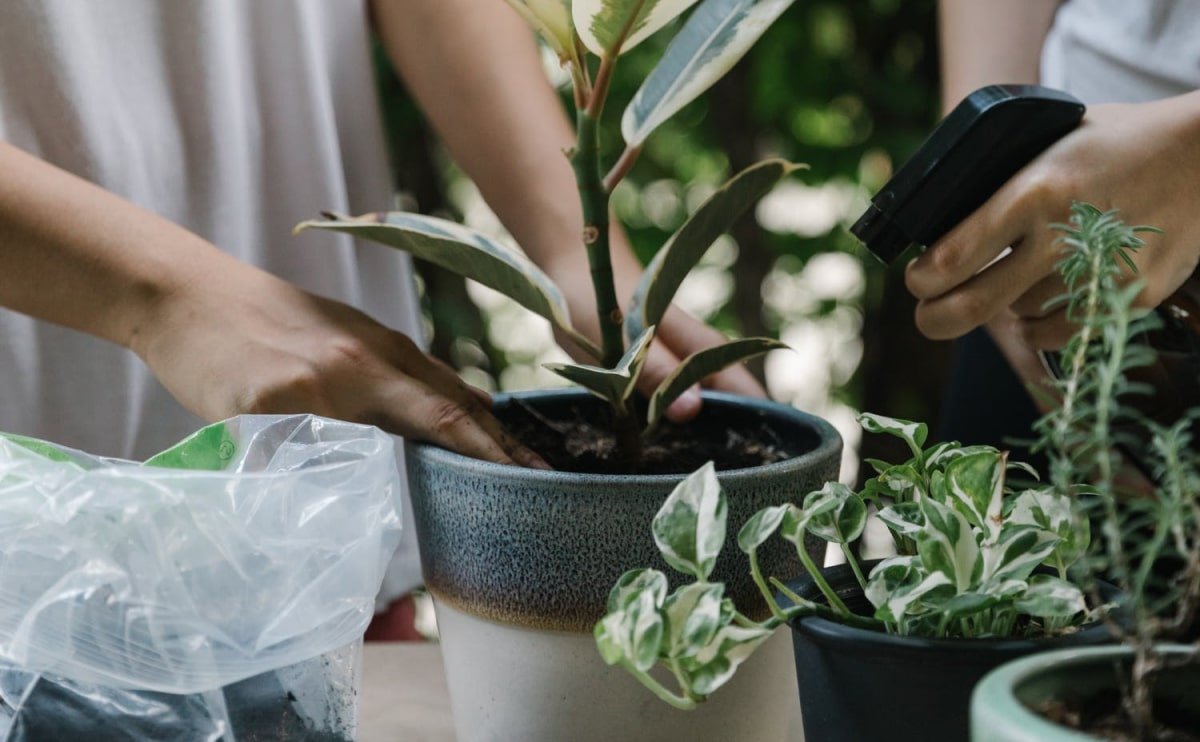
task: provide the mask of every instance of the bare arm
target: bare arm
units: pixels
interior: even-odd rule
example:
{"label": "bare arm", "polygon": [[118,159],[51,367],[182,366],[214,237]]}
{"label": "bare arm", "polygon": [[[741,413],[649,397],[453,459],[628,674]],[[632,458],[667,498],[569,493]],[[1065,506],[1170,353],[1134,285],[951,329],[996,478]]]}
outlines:
{"label": "bare arm", "polygon": [[275,413],[308,412],[380,425],[398,434],[432,441],[476,457],[539,466],[543,463],[504,433],[486,409],[485,400],[464,386],[454,373],[425,356],[408,338],[393,332],[347,306],[302,292],[284,281],[237,260],[191,232],[0,141],[0,305],[103,338],[136,351],[173,395],[195,414],[212,421],[244,412]]}
{"label": "bare arm", "polygon": [[[373,12],[378,32],[393,62],[457,162],[468,173],[515,239],[562,287],[570,302],[574,321],[593,339],[599,335],[582,237],[583,222],[573,172],[563,152],[573,146],[574,132],[556,95],[548,84],[531,34],[517,14],[499,0],[373,0]],[[647,364],[646,381],[655,384],[673,370],[679,357],[722,340],[715,331],[674,309],[660,326],[659,339]],[[626,243],[619,236],[614,245],[613,257],[618,293],[622,298],[630,296],[642,268]],[[762,394],[747,372],[739,368],[718,375],[712,386],[743,393]],[[691,396],[672,408],[672,417],[686,417],[698,411],[698,397]]]}

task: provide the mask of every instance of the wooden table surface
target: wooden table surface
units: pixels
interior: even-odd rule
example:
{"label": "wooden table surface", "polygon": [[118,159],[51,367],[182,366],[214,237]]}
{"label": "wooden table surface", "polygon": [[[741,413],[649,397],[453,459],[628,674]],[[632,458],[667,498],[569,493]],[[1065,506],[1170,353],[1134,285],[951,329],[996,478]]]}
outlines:
{"label": "wooden table surface", "polygon": [[364,644],[362,682],[360,688],[359,742],[454,742],[453,722],[439,647],[436,643],[391,642]]}

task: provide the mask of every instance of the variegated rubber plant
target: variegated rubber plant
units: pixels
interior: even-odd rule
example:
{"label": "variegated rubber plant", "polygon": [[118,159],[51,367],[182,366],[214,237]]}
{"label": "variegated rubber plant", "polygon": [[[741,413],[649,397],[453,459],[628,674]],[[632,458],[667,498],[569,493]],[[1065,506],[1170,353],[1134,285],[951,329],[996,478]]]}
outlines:
{"label": "variegated rubber plant", "polygon": [[[1090,531],[1069,497],[1044,487],[1014,492],[1007,484],[1007,472],[1016,466],[997,448],[943,443],[925,449],[926,425],[867,414],[859,418],[865,429],[903,438],[913,457],[896,466],[873,461],[878,474],[860,494],[835,481],[806,496],[801,506],[786,504],[760,510],[743,525],[736,538],[772,616],[759,623],[749,619],[726,597],[723,584],[707,582],[726,535],[726,502],[711,464],[692,474],[673,491],[652,522],[652,533],[665,562],[694,581],[669,593],[666,574],[649,568],[626,572],[611,591],[606,614],[594,629],[598,650],[606,662],[623,666],[664,700],[682,709],[692,708],[732,677],[738,666],[782,623],[804,615],[816,615],[857,627],[927,638],[1001,638],[1056,633],[1082,622],[1089,615],[1082,591],[1066,577],[1068,568],[1087,550]],[[869,617],[853,613],[828,583],[803,546],[807,533],[840,547],[874,611]],[[762,575],[757,556],[760,546],[777,534],[792,545],[826,602],[807,601],[776,578]],[[867,576],[850,546],[864,531],[870,502],[876,504],[900,554],[879,563]],[[650,670],[660,664],[669,670],[679,690],[668,689]]]}
{"label": "variegated rubber plant", "polygon": [[[706,251],[747,209],[799,166],[773,159],[748,168],[716,191],[665,244],[647,268],[627,311],[623,313],[615,291],[609,244],[609,195],[632,167],[649,136],[661,124],[707,90],[737,62],[793,0],[667,0],[506,0],[537,32],[571,74],[576,111],[577,143],[571,155],[585,220],[581,248],[587,252],[601,330],[599,346],[573,328],[562,291],[524,255],[495,240],[454,223],[410,213],[379,213],[356,217],[333,215],[300,224],[297,229],[317,228],[347,233],[404,250],[498,291],[548,320],[557,331],[594,360],[597,365],[555,364],[548,368],[607,401],[613,410],[619,453],[629,459],[639,459],[642,439],[654,432],[667,408],[683,391],[723,368],[783,346],[768,338],[744,339],[690,356],[652,393],[648,413],[641,419],[629,404],[655,329],[684,279]],[[599,127],[619,57],[689,10],[697,5],[625,110],[620,127],[627,147],[607,173],[600,162]]]}

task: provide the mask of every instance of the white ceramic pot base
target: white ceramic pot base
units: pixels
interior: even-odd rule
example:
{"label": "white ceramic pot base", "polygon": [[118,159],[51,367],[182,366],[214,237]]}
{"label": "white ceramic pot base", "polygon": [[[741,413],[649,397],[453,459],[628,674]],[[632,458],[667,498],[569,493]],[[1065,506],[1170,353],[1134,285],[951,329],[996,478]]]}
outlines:
{"label": "white ceramic pot base", "polygon": [[540,631],[492,622],[463,613],[438,601],[435,605],[458,742],[683,742],[795,742],[803,739],[790,627],[781,627],[740,669],[731,681],[698,709],[683,712],[666,704],[621,668],[606,666],[598,654],[591,634]]}

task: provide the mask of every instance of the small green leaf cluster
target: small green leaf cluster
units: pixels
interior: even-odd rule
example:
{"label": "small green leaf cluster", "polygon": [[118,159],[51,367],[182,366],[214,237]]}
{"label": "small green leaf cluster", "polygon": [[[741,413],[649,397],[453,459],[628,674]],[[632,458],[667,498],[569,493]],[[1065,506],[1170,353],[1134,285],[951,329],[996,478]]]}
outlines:
{"label": "small green leaf cluster", "polygon": [[[300,224],[298,230],[312,228],[342,232],[398,248],[492,288],[548,320],[557,332],[599,364],[548,364],[549,369],[606,401],[613,411],[618,447],[626,459],[638,460],[642,441],[654,433],[671,403],[687,389],[724,368],[785,346],[769,338],[747,338],[689,356],[652,394],[645,418],[637,417],[629,401],[640,376],[653,334],[683,281],[705,253],[752,205],[800,166],[776,159],[764,161],[739,173],[707,199],[659,251],[642,276],[635,294],[623,313],[615,293],[609,235],[609,195],[633,165],[652,131],[710,88],[739,61],[793,0],[672,0],[506,0],[557,55],[571,75],[576,108],[577,142],[572,157],[584,219],[581,247],[587,252],[600,327],[599,346],[573,327],[562,291],[520,252],[486,236],[445,220],[405,213],[370,214],[360,217],[333,216]],[[599,128],[618,58],[670,23],[697,4],[627,107],[620,126],[627,148],[605,176],[600,165]]]}
{"label": "small green leaf cluster", "polygon": [[[800,506],[790,503],[766,508],[753,515],[739,530],[736,541],[749,560],[751,575],[772,613],[766,621],[756,622],[741,614],[724,593],[724,585],[708,581],[726,536],[726,502],[711,463],[687,478],[670,495],[652,522],[654,539],[667,564],[693,581],[670,594],[665,574],[644,568],[626,573],[611,591],[607,614],[594,629],[599,652],[608,664],[620,664],[667,702],[689,709],[730,679],[739,664],[780,624],[801,616],[816,615],[857,627],[926,638],[1002,638],[1057,633],[1082,622],[1088,614],[1083,592],[1067,578],[1068,569],[1088,549],[1089,529],[1068,498],[1046,487],[1016,491],[1007,486],[1008,470],[1028,468],[1008,461],[1007,454],[991,447],[941,443],[925,449],[925,425],[868,414],[859,419],[867,430],[896,436],[908,442],[913,457],[897,465],[874,462],[877,474],[860,493],[835,481],[805,496]],[[855,615],[826,580],[804,546],[808,535],[840,547],[875,613],[869,616]],[[758,559],[759,548],[776,534],[790,544],[827,602],[821,603],[801,598],[775,577],[764,577]],[[894,538],[899,553],[865,575],[851,546],[863,533],[872,504]],[[659,663],[670,670],[679,686],[671,691],[649,672]]]}

